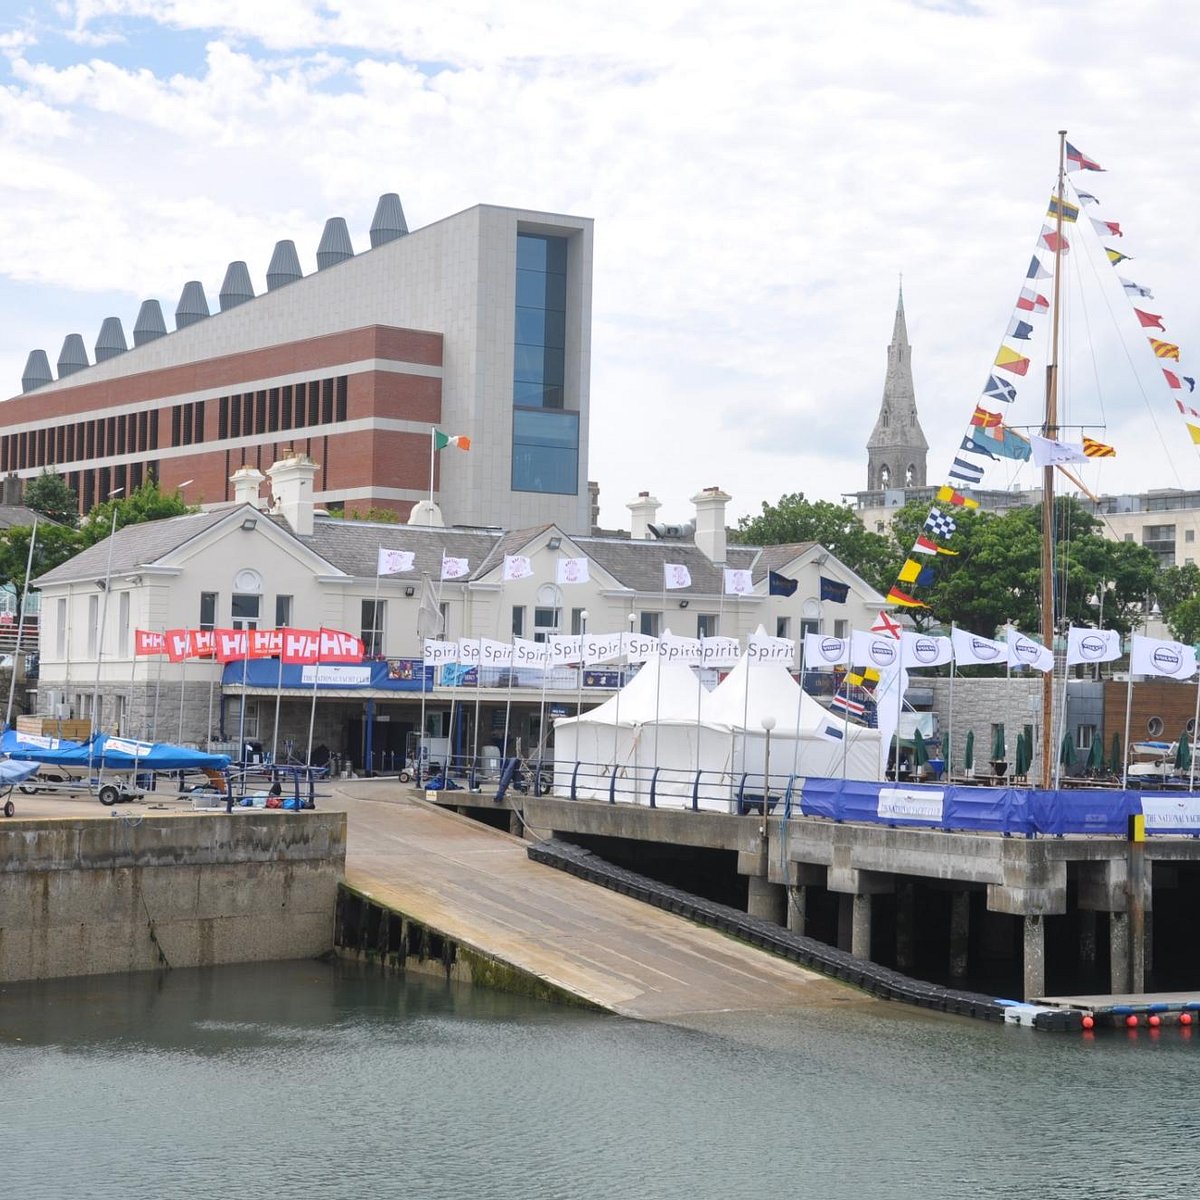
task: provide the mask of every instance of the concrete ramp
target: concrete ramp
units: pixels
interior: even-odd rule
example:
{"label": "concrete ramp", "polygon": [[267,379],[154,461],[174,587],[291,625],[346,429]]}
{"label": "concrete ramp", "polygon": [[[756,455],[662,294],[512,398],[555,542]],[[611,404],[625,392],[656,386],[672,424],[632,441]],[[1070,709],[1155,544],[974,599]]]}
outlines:
{"label": "concrete ramp", "polygon": [[416,918],[450,938],[609,1011],[639,1019],[670,1020],[703,1012],[802,1009],[817,1006],[874,1003],[858,991],[691,922],[529,860],[526,842],[439,808],[393,783],[360,781],[339,784],[327,807],[344,808],[348,815],[347,883],[374,900]]}

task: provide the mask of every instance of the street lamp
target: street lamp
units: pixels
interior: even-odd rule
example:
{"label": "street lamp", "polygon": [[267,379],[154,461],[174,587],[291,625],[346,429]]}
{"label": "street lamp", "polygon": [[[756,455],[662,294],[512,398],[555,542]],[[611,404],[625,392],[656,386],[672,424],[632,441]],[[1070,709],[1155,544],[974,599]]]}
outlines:
{"label": "street lamp", "polygon": [[764,777],[763,800],[763,827],[764,853],[767,839],[767,819],[769,812],[770,782],[770,756],[771,734],[776,725],[776,719],[774,715],[768,714],[762,717],[760,722],[765,734]]}
{"label": "street lamp", "polygon": [[[614,778],[614,790],[612,794],[615,798],[615,777],[618,769],[620,726],[620,699],[624,681],[624,674],[621,664],[621,658],[626,656],[622,654],[617,657],[617,689],[615,699],[614,718],[613,761],[612,769]],[[629,636],[632,637],[634,627],[637,621],[637,613],[629,612],[627,616],[629,627]],[[628,647],[627,643],[625,649],[627,654]]]}
{"label": "street lamp", "polygon": [[[580,612],[580,654],[578,676],[577,699],[577,719],[581,716],[582,708],[582,692],[584,668],[584,652],[583,647],[589,616],[589,611],[585,609]],[[577,752],[579,746],[577,733]]]}
{"label": "street lamp", "polygon": [[[104,635],[112,572],[113,547],[119,506],[114,503],[113,508],[105,577],[103,581],[96,581],[102,591],[97,638],[97,658],[95,678],[92,700],[92,733],[94,737],[98,731],[98,710]],[[123,486],[110,491],[105,498],[111,500],[125,491]]]}

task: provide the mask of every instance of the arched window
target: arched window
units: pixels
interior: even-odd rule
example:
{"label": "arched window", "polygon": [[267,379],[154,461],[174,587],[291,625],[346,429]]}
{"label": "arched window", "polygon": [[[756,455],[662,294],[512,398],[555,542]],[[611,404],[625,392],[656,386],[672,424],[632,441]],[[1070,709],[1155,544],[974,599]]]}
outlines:
{"label": "arched window", "polygon": [[882,428],[888,428],[890,425],[890,411],[885,407],[882,409],[880,423]]}
{"label": "arched window", "polygon": [[887,464],[883,464],[880,468],[879,473],[879,484],[880,488],[886,488],[890,486],[890,470]]}
{"label": "arched window", "polygon": [[909,487],[913,486],[915,478],[915,467],[913,464],[909,464],[906,468],[905,473],[905,486]]}

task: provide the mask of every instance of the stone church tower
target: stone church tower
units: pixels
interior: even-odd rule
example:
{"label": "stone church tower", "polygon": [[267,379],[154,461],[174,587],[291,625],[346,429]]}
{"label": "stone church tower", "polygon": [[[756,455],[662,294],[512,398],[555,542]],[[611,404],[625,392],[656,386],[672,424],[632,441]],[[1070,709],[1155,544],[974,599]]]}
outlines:
{"label": "stone church tower", "polygon": [[911,368],[911,349],[908,342],[901,287],[891,344],[888,349],[887,369],[880,412],[868,442],[868,471],[867,490],[925,486],[928,444],[921,428],[917,412]]}

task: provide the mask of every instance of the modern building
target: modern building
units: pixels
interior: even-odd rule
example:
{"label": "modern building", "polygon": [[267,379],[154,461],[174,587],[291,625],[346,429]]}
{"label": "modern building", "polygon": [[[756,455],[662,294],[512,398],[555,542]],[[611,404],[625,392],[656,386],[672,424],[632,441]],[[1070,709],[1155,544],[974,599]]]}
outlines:
{"label": "modern building", "polygon": [[[592,266],[591,219],[480,205],[409,233],[398,196],[381,196],[370,229],[371,248],[355,254],[344,218],[329,218],[316,250],[316,271],[304,274],[294,242],[278,241],[257,295],[246,262],[230,262],[213,312],[199,280],[184,284],[170,333],[158,300],[143,302],[128,345],[120,318],[104,319],[90,360],[81,334],[67,334],[54,375],[43,349],[29,354],[20,394],[0,407],[0,472],[28,479],[52,467],[77,491],[83,512],[118,488],[132,489],[152,475],[167,489],[185,485],[187,500],[207,506],[232,500],[230,477],[244,463],[261,470],[295,450],[318,463],[313,499],[323,507],[342,506],[347,514],[387,508],[405,517],[429,492],[432,459],[434,498],[450,523],[510,528],[551,521],[569,532],[587,532],[592,516],[587,482]],[[474,450],[430,455],[433,427],[472,439]]]}
{"label": "modern building", "polygon": [[[233,504],[124,529],[39,578],[42,597],[41,656],[37,712],[79,718],[128,735],[189,742],[252,740],[304,757],[311,720],[314,743],[346,754],[356,766],[404,755],[422,722],[437,754],[449,748],[452,708],[456,751],[487,745],[536,746],[543,722],[607,698],[620,683],[619,667],[557,667],[548,672],[484,668],[433,671],[424,666],[418,615],[431,580],[445,638],[544,639],[555,633],[606,632],[745,637],[762,626],[767,633],[795,638],[807,630],[842,634],[873,622],[883,597],[815,543],[764,548],[726,544],[726,493],[711,487],[695,495],[696,530],[659,538],[651,527],[659,503],[645,493],[630,503],[634,528],[623,536],[576,535],[553,521],[508,531],[333,519],[314,509],[311,486],[317,464],[297,454],[269,465],[273,510],[267,511],[256,470],[238,471]],[[136,630],[321,626],[362,636],[367,658],[327,673],[266,660],[222,665],[209,660],[171,661],[135,655]],[[412,552],[412,570],[383,576],[376,574],[380,549]],[[723,567],[752,572],[752,594],[725,595]],[[557,583],[560,562],[587,559],[585,582]],[[528,557],[533,574],[507,582],[503,577],[505,555]],[[767,575],[773,570],[797,581],[792,596],[770,595]],[[665,564],[684,566],[692,582],[678,589],[665,589]],[[820,601],[822,577],[848,587],[845,603]],[[438,583],[446,557],[467,560],[461,578]]]}

